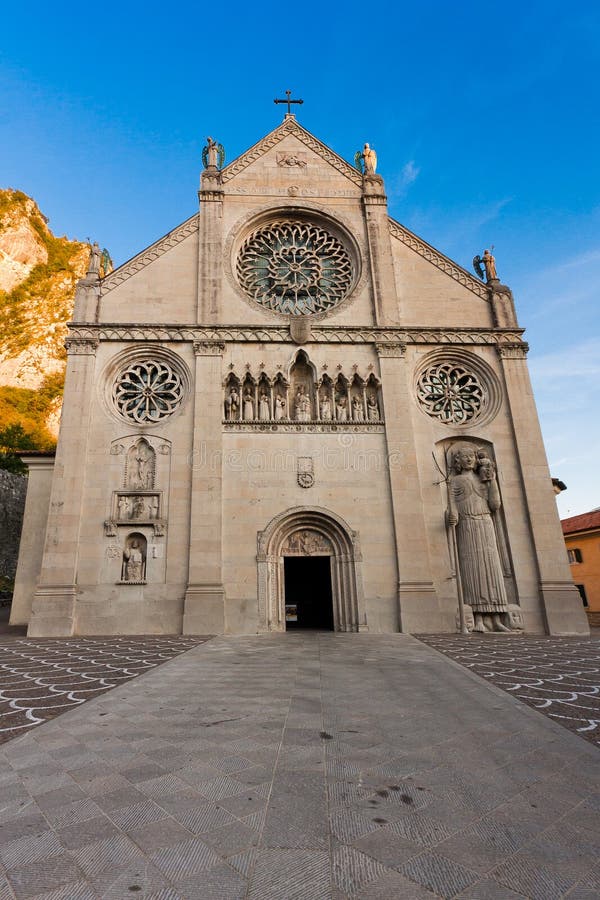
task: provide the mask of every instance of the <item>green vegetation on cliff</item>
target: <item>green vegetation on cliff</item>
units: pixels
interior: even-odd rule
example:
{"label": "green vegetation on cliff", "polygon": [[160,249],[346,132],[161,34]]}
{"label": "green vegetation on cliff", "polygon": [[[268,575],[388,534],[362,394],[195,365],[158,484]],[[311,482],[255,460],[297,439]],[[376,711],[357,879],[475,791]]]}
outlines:
{"label": "green vegetation on cliff", "polygon": [[66,324],[71,317],[76,283],[85,273],[89,252],[88,244],[53,235],[36,203],[22,191],[0,189],[0,467],[21,471],[22,467],[14,452],[53,449],[64,380]]}

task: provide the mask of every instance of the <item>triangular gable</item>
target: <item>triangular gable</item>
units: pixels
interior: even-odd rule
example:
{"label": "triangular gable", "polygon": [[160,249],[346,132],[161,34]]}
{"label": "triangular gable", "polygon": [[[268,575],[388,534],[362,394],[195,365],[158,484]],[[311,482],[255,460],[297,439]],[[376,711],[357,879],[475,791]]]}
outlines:
{"label": "triangular gable", "polygon": [[489,301],[489,290],[487,286],[473,275],[410,231],[404,226],[390,217],[389,222],[390,233],[404,244],[468,289],[484,300]]}
{"label": "triangular gable", "polygon": [[198,230],[198,220],[199,214],[195,213],[194,215],[135,256],[118,267],[101,281],[101,294],[106,294],[191,235]]}
{"label": "triangular gable", "polygon": [[221,175],[223,183],[227,183],[287,136],[292,135],[320,156],[334,168],[358,186],[362,186],[362,174],[342,158],[335,153],[300,125],[292,118],[285,118],[283,123],[223,169]]}

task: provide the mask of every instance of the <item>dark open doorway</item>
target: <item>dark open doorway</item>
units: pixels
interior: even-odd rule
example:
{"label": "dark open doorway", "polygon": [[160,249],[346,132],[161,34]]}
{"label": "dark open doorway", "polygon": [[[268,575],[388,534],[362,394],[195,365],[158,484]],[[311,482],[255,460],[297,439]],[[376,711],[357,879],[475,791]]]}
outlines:
{"label": "dark open doorway", "polygon": [[316,556],[314,557],[284,557],[285,589],[286,629],[310,629],[333,630],[333,613],[330,556]]}

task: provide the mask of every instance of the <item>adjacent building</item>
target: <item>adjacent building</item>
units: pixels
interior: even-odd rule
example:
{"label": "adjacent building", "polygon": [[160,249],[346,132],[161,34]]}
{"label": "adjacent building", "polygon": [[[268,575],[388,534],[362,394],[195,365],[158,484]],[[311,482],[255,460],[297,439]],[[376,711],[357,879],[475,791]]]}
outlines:
{"label": "adjacent building", "polygon": [[589,512],[564,519],[561,523],[573,580],[579,592],[591,624],[600,626],[600,508]]}

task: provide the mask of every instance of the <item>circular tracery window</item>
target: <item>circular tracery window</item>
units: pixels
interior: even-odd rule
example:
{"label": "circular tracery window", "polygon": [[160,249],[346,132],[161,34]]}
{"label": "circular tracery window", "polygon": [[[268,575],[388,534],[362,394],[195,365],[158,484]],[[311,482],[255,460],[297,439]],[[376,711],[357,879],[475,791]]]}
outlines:
{"label": "circular tracery window", "polygon": [[475,373],[462,365],[451,362],[441,362],[430,366],[423,371],[417,382],[417,396],[422,407],[427,414],[448,424],[461,425],[470,422],[479,417],[486,405],[486,391]]}
{"label": "circular tracery window", "polygon": [[354,275],[351,257],[341,241],[321,226],[302,221],[281,221],[266,225],[253,232],[242,245],[237,260],[237,273],[240,283],[249,296],[264,307],[276,312],[297,316],[309,315],[324,312],[338,305],[347,295],[351,287]]}
{"label": "circular tracery window", "polygon": [[121,372],[115,381],[113,389],[113,400],[118,410],[123,417],[138,424],[153,424],[170,415],[179,407],[184,395],[184,386],[181,376],[166,362],[147,359],[133,362]]}

